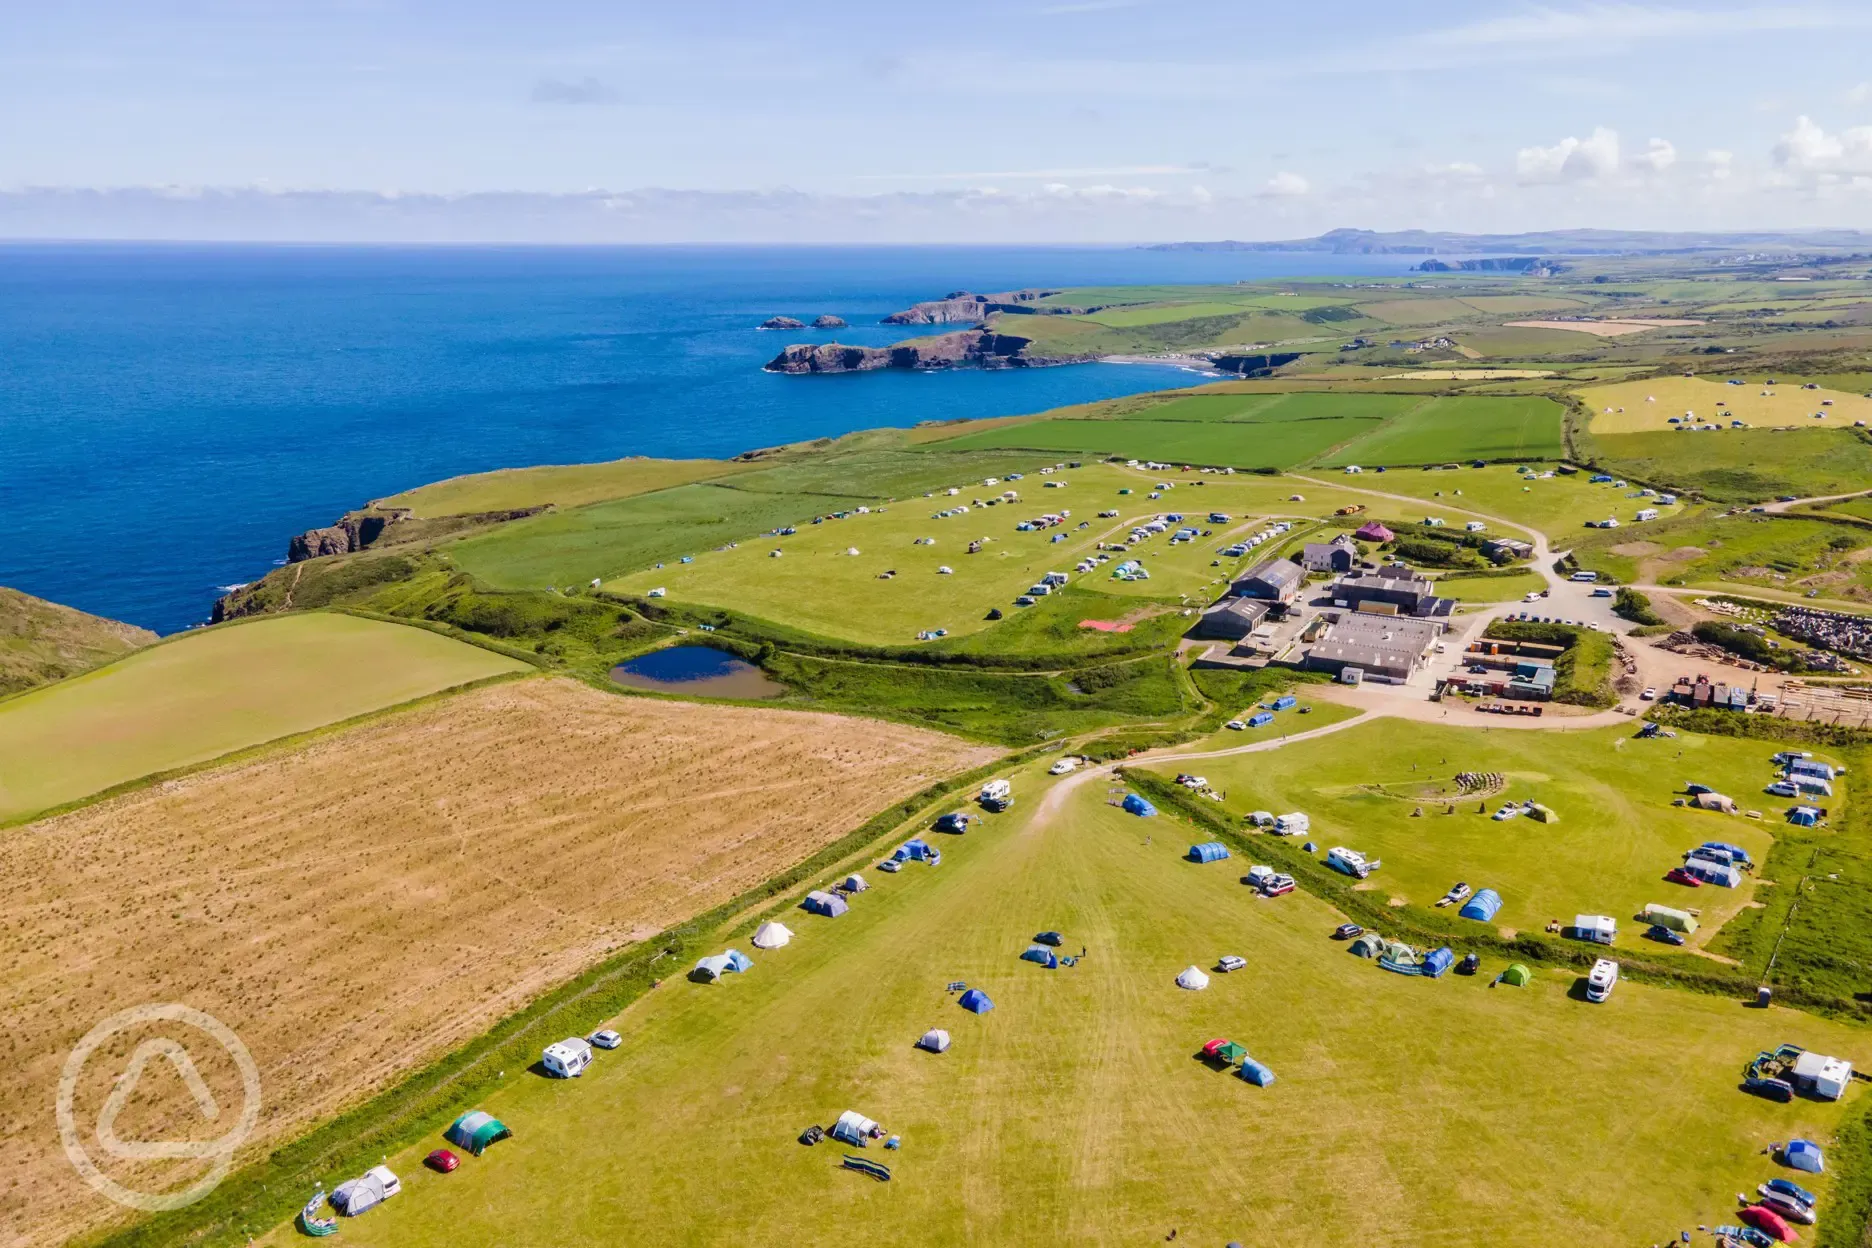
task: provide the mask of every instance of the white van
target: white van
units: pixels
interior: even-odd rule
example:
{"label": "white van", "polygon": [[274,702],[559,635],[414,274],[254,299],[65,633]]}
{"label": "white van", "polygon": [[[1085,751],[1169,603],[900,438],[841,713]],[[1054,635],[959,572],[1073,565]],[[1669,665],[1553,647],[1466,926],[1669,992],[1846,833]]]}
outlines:
{"label": "white van", "polygon": [[1619,963],[1609,959],[1597,959],[1589,973],[1586,991],[1587,1000],[1594,1003],[1602,1003],[1609,998],[1619,979]]}
{"label": "white van", "polygon": [[592,1061],[593,1053],[591,1045],[584,1038],[572,1037],[546,1046],[542,1052],[542,1064],[549,1075],[559,1078],[573,1078],[579,1076]]}

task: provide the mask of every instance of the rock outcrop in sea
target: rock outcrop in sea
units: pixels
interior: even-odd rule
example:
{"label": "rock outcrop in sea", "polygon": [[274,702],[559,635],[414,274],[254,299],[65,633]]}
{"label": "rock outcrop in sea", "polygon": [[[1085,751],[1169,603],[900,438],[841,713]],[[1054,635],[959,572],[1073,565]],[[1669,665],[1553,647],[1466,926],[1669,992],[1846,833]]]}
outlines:
{"label": "rock outcrop in sea", "polygon": [[791,330],[802,329],[806,327],[805,322],[792,317],[780,315],[772,317],[761,323],[758,328],[764,330]]}
{"label": "rock outcrop in sea", "polygon": [[823,330],[844,328],[848,327],[848,322],[842,318],[831,314],[822,314],[814,319],[811,324],[811,328]]}
{"label": "rock outcrop in sea", "polygon": [[835,344],[791,344],[765,366],[766,371],[795,375],[862,372],[890,368],[917,371],[929,371],[957,367],[1006,368],[1030,367],[1083,362],[1097,357],[1089,354],[1037,357],[1028,352],[1033,340],[1016,335],[972,329],[912,340],[881,348]]}

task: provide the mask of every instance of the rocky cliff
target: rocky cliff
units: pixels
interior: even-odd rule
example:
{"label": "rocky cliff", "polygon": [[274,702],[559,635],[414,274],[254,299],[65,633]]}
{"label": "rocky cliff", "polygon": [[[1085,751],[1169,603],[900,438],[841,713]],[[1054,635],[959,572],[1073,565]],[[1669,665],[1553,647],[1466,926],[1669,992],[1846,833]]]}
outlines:
{"label": "rocky cliff", "polygon": [[939,300],[920,302],[907,309],[882,318],[884,324],[919,325],[950,323],[981,323],[993,312],[1049,312],[1068,313],[1082,310],[1069,308],[1039,309],[1031,305],[1060,292],[1056,290],[1024,289],[993,294],[974,294],[966,291],[952,292]]}
{"label": "rocky cliff", "polygon": [[521,519],[548,509],[543,506],[423,519],[415,519],[408,508],[376,508],[348,513],[333,525],[309,530],[290,539],[287,559],[289,564],[329,556],[349,554],[379,546],[434,539],[457,531]]}
{"label": "rocky cliff", "polygon": [[1011,368],[1082,362],[1095,356],[1037,357],[1028,354],[1032,339],[990,330],[965,330],[904,342],[888,347],[867,347],[838,344],[791,344],[765,366],[767,371],[796,375],[862,372],[888,368],[921,371],[958,367]]}

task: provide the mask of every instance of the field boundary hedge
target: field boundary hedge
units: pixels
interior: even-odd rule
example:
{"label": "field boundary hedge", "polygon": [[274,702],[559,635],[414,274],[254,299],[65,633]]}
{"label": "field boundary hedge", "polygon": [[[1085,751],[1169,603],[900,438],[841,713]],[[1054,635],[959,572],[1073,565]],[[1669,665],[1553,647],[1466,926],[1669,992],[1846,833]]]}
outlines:
{"label": "field boundary hedge", "polygon": [[200,1203],[81,1239],[94,1248],[159,1248],[166,1245],[234,1246],[289,1222],[315,1186],[336,1175],[358,1174],[387,1155],[442,1129],[478,1097],[496,1089],[508,1069],[521,1073],[535,1061],[541,1035],[586,1034],[594,1022],[616,1015],[659,982],[665,960],[674,968],[749,907],[796,889],[802,882],[890,834],[933,804],[944,802],[994,774],[1052,750],[1041,747],[1003,757],[927,787],[879,812],[860,826],[787,870],[719,905],[600,962],[544,994],[473,1039],[346,1112],[239,1169]]}

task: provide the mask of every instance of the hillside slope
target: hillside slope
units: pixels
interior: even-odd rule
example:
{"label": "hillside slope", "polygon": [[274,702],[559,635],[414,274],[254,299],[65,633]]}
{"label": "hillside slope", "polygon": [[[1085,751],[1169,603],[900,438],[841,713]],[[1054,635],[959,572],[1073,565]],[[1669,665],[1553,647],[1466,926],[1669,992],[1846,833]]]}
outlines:
{"label": "hillside slope", "polygon": [[0,696],[54,681],[90,669],[157,640],[155,632],[92,615],[0,586]]}

